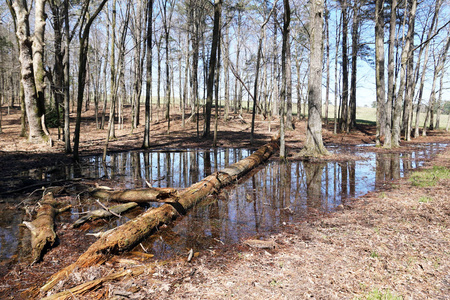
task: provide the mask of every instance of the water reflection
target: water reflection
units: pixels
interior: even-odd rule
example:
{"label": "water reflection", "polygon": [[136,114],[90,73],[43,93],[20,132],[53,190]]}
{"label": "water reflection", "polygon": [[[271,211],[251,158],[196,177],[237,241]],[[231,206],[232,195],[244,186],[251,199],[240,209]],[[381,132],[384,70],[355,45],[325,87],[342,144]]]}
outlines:
{"label": "water reflection", "polygon": [[[413,169],[422,165],[424,161],[446,146],[442,144],[432,144],[407,153],[374,153],[362,148],[350,149],[366,159],[360,161],[319,163],[303,162],[280,163],[273,161],[260,167],[238,183],[222,190],[219,195],[209,197],[203,201],[184,217],[145,241],[142,245],[159,259],[170,257],[175,254],[183,254],[190,248],[197,250],[213,247],[219,243],[237,243],[245,237],[263,235],[277,230],[290,223],[315,215],[332,211],[339,205],[351,198],[357,197],[384,185],[389,181],[403,176]],[[99,156],[88,157],[80,164],[71,165],[49,172],[35,170],[27,174],[28,179],[53,181],[62,179],[81,178],[108,178],[119,186],[129,188],[137,188],[146,187],[146,180],[156,187],[169,187],[184,188],[221,169],[251,154],[250,150],[234,149],[194,150],[182,151],[129,152],[111,154],[104,163]],[[23,230],[17,229],[22,220],[22,214],[0,214],[0,262],[19,254],[23,234]],[[149,209],[151,205],[126,214],[124,218],[112,220],[92,230],[97,231],[113,228],[134,217],[145,209]],[[96,208],[91,203],[73,209],[72,213],[77,213]],[[72,222],[79,217],[73,214],[68,221]]]}
{"label": "water reflection", "polygon": [[338,206],[350,198],[357,197],[384,185],[390,180],[399,178],[423,164],[424,159],[429,158],[431,154],[421,150],[406,154],[361,153],[367,160],[344,162],[315,163],[295,162],[284,164],[270,162],[259,171],[239,184],[225,189],[217,198],[208,198],[182,219],[173,225],[146,241],[145,246],[162,259],[174,254],[184,254],[189,248],[205,249],[221,243],[236,243],[246,237],[262,235],[278,230],[288,223],[309,217],[312,213],[317,214],[333,211]]}

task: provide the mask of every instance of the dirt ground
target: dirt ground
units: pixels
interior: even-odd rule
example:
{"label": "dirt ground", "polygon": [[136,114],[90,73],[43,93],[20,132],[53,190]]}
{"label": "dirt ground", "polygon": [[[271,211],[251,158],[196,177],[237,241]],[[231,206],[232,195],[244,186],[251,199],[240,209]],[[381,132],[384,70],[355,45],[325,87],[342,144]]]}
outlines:
{"label": "dirt ground", "polygon": [[[415,187],[406,179],[399,179],[382,191],[369,193],[324,218],[314,219],[301,223],[286,224],[283,232],[270,236],[267,240],[275,243],[275,249],[254,249],[243,244],[233,245],[221,245],[195,255],[190,263],[184,256],[164,263],[128,255],[117,257],[104,265],[81,272],[74,272],[66,283],[57,287],[56,291],[123,270],[139,270],[142,274],[103,283],[83,295],[75,295],[72,299],[304,299],[365,299],[378,294],[401,296],[405,299],[450,299],[450,204],[449,193],[450,179],[441,180],[434,187]],[[71,162],[71,156],[63,153],[63,142],[57,140],[57,129],[51,129],[54,145],[34,145],[19,137],[19,111],[11,110],[11,115],[3,115],[0,143],[0,178],[10,177],[23,171],[44,166],[60,166]],[[77,259],[87,245],[76,245],[77,233],[57,225],[58,235],[64,235],[72,243],[51,249],[40,264],[29,266],[24,264],[15,266],[1,279],[0,298],[7,299],[42,297],[28,291],[30,287],[39,287],[53,273]],[[234,115],[228,120],[219,122],[218,146],[223,147],[254,147],[266,143],[277,131],[279,121],[256,119],[256,144],[250,145],[250,115],[244,113],[243,120]],[[153,124],[151,141],[153,149],[211,148],[212,138],[198,139],[196,123],[188,122],[183,129],[179,114],[171,122],[171,134],[167,135],[167,120]],[[332,135],[333,125],[329,124],[323,131],[325,145],[342,146],[374,143],[374,126],[363,125],[349,134]],[[104,131],[96,129],[92,109],[85,114],[80,145],[81,155],[101,153],[106,135]],[[110,142],[110,152],[141,148],[143,126],[131,133],[129,122],[125,120],[124,129],[116,129],[117,140]],[[300,149],[305,138],[306,122],[296,121],[294,130],[287,132],[287,148],[291,155]],[[412,143],[450,142],[450,134],[443,131],[431,131],[428,136],[414,139]],[[450,148],[428,163],[426,169],[436,165],[450,167]],[[402,142],[402,149],[389,151],[404,151],[410,143]]]}

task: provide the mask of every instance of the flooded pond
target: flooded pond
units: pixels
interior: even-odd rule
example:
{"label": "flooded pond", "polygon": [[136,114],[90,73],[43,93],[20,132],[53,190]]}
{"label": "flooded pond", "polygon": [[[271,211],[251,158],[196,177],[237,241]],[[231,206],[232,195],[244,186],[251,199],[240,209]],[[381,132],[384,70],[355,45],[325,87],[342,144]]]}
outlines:
{"label": "flooded pond", "polygon": [[[177,255],[185,255],[188,250],[192,248],[196,251],[207,249],[219,244],[233,244],[249,237],[260,237],[280,230],[291,223],[307,219],[312,214],[316,215],[333,211],[340,205],[352,198],[358,197],[385,185],[390,181],[404,176],[414,169],[423,165],[424,161],[444,149],[447,144],[436,144],[419,145],[415,150],[404,153],[391,153],[387,154],[370,152],[370,147],[353,147],[345,149],[329,149],[335,152],[347,151],[361,156],[362,160],[346,162],[315,163],[298,161],[285,163],[270,161],[251,172],[238,182],[223,189],[218,195],[208,197],[186,215],[153,235],[141,244],[137,249],[145,248],[158,259],[167,259]],[[133,188],[147,187],[146,180],[156,187],[185,188],[202,179],[208,175],[250,155],[252,151],[241,149],[216,149],[209,151],[192,149],[180,151],[127,152],[111,154],[103,164],[100,156],[87,157],[79,164],[57,169],[34,170],[21,175],[31,181],[54,181],[72,179],[93,180],[99,178],[105,179],[110,187]],[[28,259],[30,246],[28,230],[19,226],[26,217],[24,213],[14,207],[9,199],[0,202],[0,263],[10,260]],[[57,217],[59,223],[73,223],[83,211],[100,208],[93,200],[80,198],[74,193],[72,197],[73,210]],[[160,204],[153,203],[143,207],[139,207],[127,213],[120,219],[114,218],[97,226],[91,226],[88,231],[93,232],[103,231],[126,222],[144,211]]]}

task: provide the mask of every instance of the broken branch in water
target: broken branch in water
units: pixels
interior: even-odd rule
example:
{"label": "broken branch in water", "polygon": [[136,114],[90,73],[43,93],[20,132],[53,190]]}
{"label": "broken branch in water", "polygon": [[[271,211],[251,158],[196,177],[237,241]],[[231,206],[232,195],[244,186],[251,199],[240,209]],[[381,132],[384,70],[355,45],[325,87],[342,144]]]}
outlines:
{"label": "broken branch in water", "polygon": [[119,216],[120,218],[120,214],[128,210],[137,206],[138,206],[138,204],[134,202],[130,202],[128,203],[121,204],[113,206],[112,206],[108,208],[102,204],[100,205],[106,209],[103,209],[93,210],[86,213],[86,215],[78,219],[71,227],[75,228],[80,226],[89,220],[101,218],[107,218],[113,216]]}
{"label": "broken branch in water", "polygon": [[121,202],[128,202],[130,201],[139,203],[152,202],[175,202],[175,195],[177,190],[173,188],[146,188],[142,189],[137,189],[117,190],[117,191],[101,189],[96,189],[90,193],[94,197],[106,200]]}
{"label": "broken branch in water", "polygon": [[32,256],[33,260],[33,264],[40,261],[42,257],[44,248],[47,246],[51,247],[55,242],[56,238],[56,234],[54,230],[54,217],[59,213],[68,210],[71,206],[69,205],[61,209],[57,209],[58,202],[54,198],[51,192],[44,195],[43,200],[39,203],[40,207],[38,208],[36,218],[32,222],[28,222],[24,221],[25,226],[31,231]]}

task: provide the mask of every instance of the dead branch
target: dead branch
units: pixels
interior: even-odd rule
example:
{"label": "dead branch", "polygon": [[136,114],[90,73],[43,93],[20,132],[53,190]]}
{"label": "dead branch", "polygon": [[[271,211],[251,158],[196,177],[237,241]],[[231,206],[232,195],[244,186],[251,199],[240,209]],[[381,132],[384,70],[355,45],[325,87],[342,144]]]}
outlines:
{"label": "dead branch", "polygon": [[60,209],[56,208],[58,204],[55,200],[52,193],[47,193],[39,204],[40,206],[37,211],[37,215],[35,219],[31,222],[23,222],[26,226],[31,232],[31,236],[32,252],[33,263],[39,262],[41,260],[43,251],[46,246],[52,247],[56,239],[56,234],[54,230],[54,217],[59,213],[67,210],[71,207],[70,205]]}
{"label": "dead branch", "polygon": [[93,210],[86,213],[86,215],[78,219],[72,226],[75,228],[80,226],[86,222],[90,220],[102,218],[106,218],[110,217],[114,215],[116,216],[120,216],[120,214],[128,210],[137,206],[138,204],[135,202],[130,202],[128,203],[120,204],[104,209]]}
{"label": "dead branch", "polygon": [[135,202],[139,203],[152,202],[175,202],[174,197],[177,189],[169,188],[145,188],[143,189],[134,189],[120,190],[114,191],[102,189],[96,189],[90,193],[92,197],[94,197],[106,200],[121,202]]}

